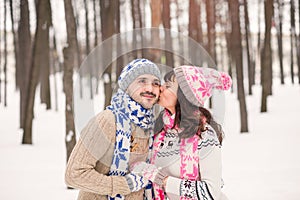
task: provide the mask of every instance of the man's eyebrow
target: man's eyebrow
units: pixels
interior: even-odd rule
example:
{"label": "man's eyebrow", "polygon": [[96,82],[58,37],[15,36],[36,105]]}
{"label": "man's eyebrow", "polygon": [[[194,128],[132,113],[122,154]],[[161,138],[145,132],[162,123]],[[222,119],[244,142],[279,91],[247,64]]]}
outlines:
{"label": "man's eyebrow", "polygon": [[[140,77],[136,79],[138,80],[142,80],[143,78],[143,80],[148,79],[150,80],[152,78],[144,77]],[[159,81],[160,83],[160,80],[156,78],[152,79],[154,81]]]}
{"label": "man's eyebrow", "polygon": [[137,79],[137,80],[148,79],[145,77],[140,77],[138,78]]}

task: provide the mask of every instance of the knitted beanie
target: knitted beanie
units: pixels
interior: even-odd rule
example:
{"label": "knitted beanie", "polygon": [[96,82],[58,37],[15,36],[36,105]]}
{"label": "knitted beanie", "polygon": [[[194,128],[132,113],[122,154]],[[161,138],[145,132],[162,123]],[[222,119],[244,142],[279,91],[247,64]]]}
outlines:
{"label": "knitted beanie", "polygon": [[215,89],[223,90],[227,90],[231,87],[232,83],[231,77],[227,73],[223,72],[219,72],[211,68],[207,68],[194,66],[180,66],[174,68],[175,75],[178,82],[179,86],[183,92],[188,101],[194,105],[201,107],[203,107],[206,100],[210,98],[212,94],[212,90]]}
{"label": "knitted beanie", "polygon": [[142,58],[143,59],[136,59],[132,61],[124,67],[118,79],[118,84],[121,90],[125,91],[131,83],[139,76],[144,74],[148,74],[156,76],[159,80],[161,77],[160,71],[156,64],[146,59]]}

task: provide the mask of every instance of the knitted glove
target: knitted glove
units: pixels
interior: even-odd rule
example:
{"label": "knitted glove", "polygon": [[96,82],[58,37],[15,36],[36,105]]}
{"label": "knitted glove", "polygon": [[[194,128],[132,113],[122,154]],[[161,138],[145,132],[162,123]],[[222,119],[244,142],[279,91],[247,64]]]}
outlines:
{"label": "knitted glove", "polygon": [[137,162],[131,167],[131,171],[134,173],[138,174],[146,178],[152,182],[157,184],[161,186],[163,183],[164,178],[167,176],[161,168],[157,168],[155,165],[146,163],[147,162]]}
{"label": "knitted glove", "polygon": [[126,175],[125,176],[126,180],[129,187],[131,191],[131,192],[135,192],[138,191],[143,188],[147,186],[149,182],[150,181],[146,178],[142,176],[135,173],[130,173]]}

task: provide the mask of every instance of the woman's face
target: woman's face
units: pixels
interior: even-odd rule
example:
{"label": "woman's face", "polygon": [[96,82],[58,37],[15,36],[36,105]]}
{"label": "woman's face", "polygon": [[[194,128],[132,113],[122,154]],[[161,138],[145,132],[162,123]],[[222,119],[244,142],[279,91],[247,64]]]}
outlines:
{"label": "woman's face", "polygon": [[176,110],[175,110],[177,99],[178,84],[175,77],[173,76],[170,81],[165,82],[160,88],[160,94],[158,104],[163,107],[167,109],[173,114],[174,114]]}

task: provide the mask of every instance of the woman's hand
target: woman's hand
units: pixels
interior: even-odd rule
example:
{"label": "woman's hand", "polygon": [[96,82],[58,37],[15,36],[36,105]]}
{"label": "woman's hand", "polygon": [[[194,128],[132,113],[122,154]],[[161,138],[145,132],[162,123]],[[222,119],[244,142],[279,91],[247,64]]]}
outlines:
{"label": "woman's hand", "polygon": [[131,166],[131,172],[138,174],[144,177],[152,182],[157,184],[161,186],[163,183],[164,178],[167,176],[163,171],[161,168],[157,168],[155,165],[146,163],[147,162],[138,162]]}

